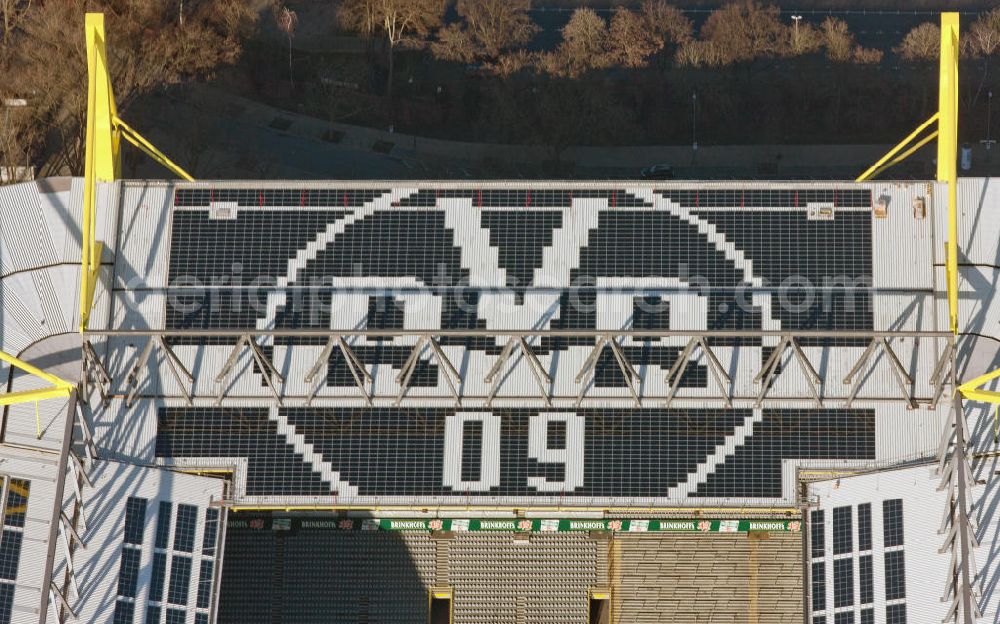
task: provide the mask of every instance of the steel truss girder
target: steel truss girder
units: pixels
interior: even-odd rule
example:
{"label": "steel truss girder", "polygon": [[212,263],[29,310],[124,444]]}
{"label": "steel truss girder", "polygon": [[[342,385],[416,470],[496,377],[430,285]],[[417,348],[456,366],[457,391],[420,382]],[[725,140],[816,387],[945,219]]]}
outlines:
{"label": "steel truss girder", "polygon": [[[520,350],[524,358],[528,360],[529,366],[540,392],[541,396],[547,407],[552,407],[549,389],[552,383],[550,375],[546,372],[534,352],[528,344],[524,336],[510,337],[496,361],[484,378],[484,382],[492,385],[485,405],[490,406],[500,387],[501,383],[497,378],[503,367],[516,350]],[[511,367],[511,372],[516,364]]]}
{"label": "steel truss girder", "polygon": [[[797,400],[806,398],[819,407],[832,401],[819,392],[823,381],[799,344],[802,339],[866,338],[869,344],[844,382],[852,384],[848,405],[857,397],[863,372],[877,348],[885,351],[903,399],[911,408],[917,405],[907,386],[913,381],[890,346],[890,339],[946,339],[948,346],[934,371],[935,391],[942,393],[953,336],[947,332],[901,331],[895,332],[742,331],[628,330],[605,331],[595,330],[367,330],[349,329],[337,330],[88,330],[87,336],[149,337],[164,350],[164,357],[177,381],[190,375],[167,343],[172,337],[236,337],[236,344],[215,380],[219,385],[233,370],[243,349],[248,347],[275,400],[280,404],[283,398],[277,384],[286,382],[257,343],[273,337],[325,338],[324,348],[303,379],[309,389],[302,398],[306,404],[312,404],[323,384],[315,382],[335,349],[339,349],[364,403],[372,406],[376,399],[387,399],[399,406],[407,395],[420,358],[437,360],[454,404],[460,405],[469,397],[490,405],[501,396],[498,391],[505,378],[503,372],[518,356],[526,360],[539,392],[538,397],[548,407],[558,400],[580,405],[587,396],[598,361],[607,348],[626,382],[629,400],[638,407],[651,398],[669,405],[676,399],[693,397],[680,395],[680,382],[692,360],[697,361],[699,349],[722,402],[730,408],[734,400],[747,401],[759,408],[767,399],[782,360],[790,351],[803,373],[807,386],[807,397],[780,397],[774,400]],[[718,338],[756,338],[779,337],[779,343],[753,380],[762,386],[754,396],[734,396],[730,376],[711,344]],[[687,342],[665,377],[668,393],[665,397],[641,396],[638,371],[622,349],[624,339],[682,338]],[[553,395],[551,376],[531,346],[532,339],[557,337],[594,338],[594,345],[574,380],[578,387],[575,397]],[[462,397],[463,378],[439,342],[441,338],[505,338],[504,347],[483,380],[490,386],[485,396]],[[391,397],[376,396],[372,376],[350,344],[354,338],[387,339],[412,337],[417,340],[395,378],[399,388]],[[143,352],[131,370],[129,401],[137,398],[133,386],[138,380],[138,374],[150,354]],[[225,396],[226,385],[220,385],[214,404],[219,405]],[[183,389],[185,401],[199,398]],[[898,400],[892,397],[882,397],[876,400]]]}
{"label": "steel truss girder", "polygon": [[[861,374],[876,351],[881,347],[890,364],[894,379],[903,399],[907,404],[909,409],[916,409],[917,405],[911,394],[909,387],[913,385],[913,379],[906,371],[898,357],[885,336],[873,338],[865,350],[844,379],[843,384],[852,386],[845,404],[845,408],[850,408],[856,398],[865,377]],[[940,358],[931,381],[942,374],[939,369],[943,364]],[[936,387],[934,406],[940,397],[941,388]],[[949,353],[953,345],[950,341],[944,353]]]}
{"label": "steel truss girder", "polygon": [[[976,482],[969,463],[966,426],[962,397],[956,389],[952,398],[952,407],[949,411],[949,419],[944,428],[939,449],[940,458],[937,470],[941,479],[938,489],[948,491],[939,532],[946,534],[940,553],[951,551],[952,554],[942,599],[952,601],[948,611],[942,622],[960,621],[964,624],[970,624],[982,616],[977,600],[979,593],[975,587],[976,569],[974,550],[980,545],[975,535],[976,526],[971,514],[972,503],[969,499],[969,492]],[[952,369],[951,380],[954,386],[955,378]]]}
{"label": "steel truss girder", "polygon": [[[181,380],[181,375],[187,380],[187,384],[193,385],[194,379],[190,372],[166,341],[163,336],[152,336],[141,352],[127,377],[126,384],[127,389],[126,406],[131,407],[140,390],[140,376],[147,364],[155,348],[159,349],[175,382],[184,396],[188,405],[192,405],[192,394]],[[102,397],[106,401],[102,392]]]}
{"label": "steel truss girder", "polygon": [[433,336],[426,333],[419,336],[417,341],[396,378],[396,382],[401,386],[395,402],[396,407],[400,405],[409,388],[409,382],[419,362],[420,356],[425,347],[429,348],[431,354],[441,366],[442,373],[457,406],[461,406],[461,397],[458,389],[462,383],[462,377]]}
{"label": "steel truss girder", "polygon": [[278,405],[282,405],[282,399],[279,391],[275,385],[274,378],[276,377],[283,386],[284,378],[277,370],[269,358],[262,351],[251,333],[243,333],[232,350],[224,365],[214,380],[219,386],[216,405],[219,405],[224,397],[226,385],[225,380],[237,362],[244,346],[248,347],[252,357],[257,364],[268,387]]}
{"label": "steel truss girder", "polygon": [[708,344],[704,336],[696,336],[691,338],[680,353],[666,376],[665,381],[670,389],[664,406],[669,407],[677,392],[695,349],[700,347],[705,355],[708,363],[708,368],[727,408],[732,407],[729,385],[731,381],[730,375],[725,371],[717,357]]}
{"label": "steel truss girder", "polygon": [[779,369],[785,352],[790,348],[806,380],[809,389],[817,408],[824,406],[819,387],[822,385],[822,380],[811,363],[803,352],[795,337],[790,336],[783,336],[766,361],[758,374],[754,377],[754,382],[761,385],[755,405],[759,409],[762,405],[773,382],[781,372]]}

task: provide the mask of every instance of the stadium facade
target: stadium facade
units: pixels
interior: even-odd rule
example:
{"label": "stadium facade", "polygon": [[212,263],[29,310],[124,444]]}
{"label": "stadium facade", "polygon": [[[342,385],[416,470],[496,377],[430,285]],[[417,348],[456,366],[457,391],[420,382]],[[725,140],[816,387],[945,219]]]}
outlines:
{"label": "stadium facade", "polygon": [[[142,622],[645,622],[931,622],[951,617],[955,550],[938,553],[948,536],[949,455],[954,371],[986,371],[995,359],[998,185],[990,179],[960,180],[960,335],[950,333],[943,261],[947,194],[941,183],[629,182],[112,182],[98,185],[97,237],[105,245],[88,330],[77,334],[83,180],[58,178],[0,188],[0,349],[64,379],[84,379],[70,399],[8,405],[3,428],[5,527],[0,544],[0,620]],[[992,487],[974,489],[977,603],[987,619],[995,614]],[[996,444],[991,411],[965,407],[973,449],[972,481],[988,482]],[[29,391],[45,382],[11,368],[6,391]]]}

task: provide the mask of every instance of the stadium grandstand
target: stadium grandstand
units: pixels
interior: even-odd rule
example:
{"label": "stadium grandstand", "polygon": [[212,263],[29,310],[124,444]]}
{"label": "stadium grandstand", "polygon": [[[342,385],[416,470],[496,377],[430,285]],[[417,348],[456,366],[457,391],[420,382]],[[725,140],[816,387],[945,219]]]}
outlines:
{"label": "stadium grandstand", "polygon": [[[996,621],[998,614],[997,434],[991,371],[999,364],[1000,184],[993,179],[955,177],[957,15],[944,14],[941,110],[920,129],[937,128],[939,181],[875,181],[871,175],[906,156],[905,143],[854,182],[573,181],[393,182],[194,181],[117,117],[106,70],[101,15],[87,17],[90,72],[86,175],[0,186],[0,346],[3,420],[0,449],[0,622],[219,623],[779,623],[844,624]],[[123,137],[187,180],[118,180],[116,159]]]}

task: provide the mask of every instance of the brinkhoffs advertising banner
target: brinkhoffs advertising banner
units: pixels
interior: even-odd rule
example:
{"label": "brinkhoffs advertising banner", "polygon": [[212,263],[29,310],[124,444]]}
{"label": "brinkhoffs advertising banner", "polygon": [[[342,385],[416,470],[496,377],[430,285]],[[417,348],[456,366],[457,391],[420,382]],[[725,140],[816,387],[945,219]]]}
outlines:
{"label": "brinkhoffs advertising banner", "polygon": [[541,532],[605,531],[625,533],[659,532],[664,533],[698,533],[801,532],[800,520],[718,519],[595,519],[449,519],[445,518],[411,519],[280,517],[250,517],[237,513],[229,516],[228,528],[233,529],[288,531],[310,530],[413,531],[433,532],[438,531],[471,532],[497,531],[502,532]]}

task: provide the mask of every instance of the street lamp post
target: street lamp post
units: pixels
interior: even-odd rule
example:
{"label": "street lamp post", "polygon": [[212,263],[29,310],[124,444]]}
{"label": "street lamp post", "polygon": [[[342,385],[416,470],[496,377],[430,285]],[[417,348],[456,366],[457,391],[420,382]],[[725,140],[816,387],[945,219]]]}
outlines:
{"label": "street lamp post", "polygon": [[693,91],[692,96],[692,149],[695,153],[698,149],[697,134],[697,93]]}
{"label": "street lamp post", "polygon": [[979,141],[985,146],[986,152],[987,162],[991,162],[991,148],[997,142],[991,138],[991,115],[992,93],[991,89],[988,93],[987,106],[986,131],[986,139]]}
{"label": "street lamp post", "polygon": [[794,22],[793,35],[793,48],[798,52],[799,40],[799,23],[803,17],[802,15],[792,15],[791,18]]}
{"label": "street lamp post", "polygon": [[[11,108],[22,108],[27,106],[27,100],[22,98],[7,98],[2,101],[2,106],[4,111],[3,120],[3,124],[0,128],[0,137],[7,141],[7,135],[10,111]],[[0,184],[10,180],[12,182],[17,175],[17,165],[0,162]]]}

